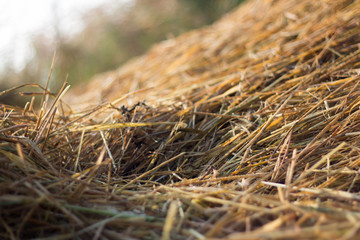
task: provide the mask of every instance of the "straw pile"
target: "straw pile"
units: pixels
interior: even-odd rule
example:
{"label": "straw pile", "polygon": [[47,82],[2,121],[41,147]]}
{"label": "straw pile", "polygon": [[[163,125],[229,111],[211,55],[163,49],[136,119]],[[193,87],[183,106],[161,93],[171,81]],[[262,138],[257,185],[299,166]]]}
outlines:
{"label": "straw pile", "polygon": [[251,1],[213,25],[162,43],[156,46],[146,55],[131,62],[115,71],[97,77],[87,86],[70,91],[66,100],[73,109],[71,113],[63,102],[67,86],[63,87],[52,102],[44,100],[47,110],[34,111],[31,102],[23,109],[1,106],[0,153],[0,239],[298,239],[358,239],[360,232],[360,157],[360,68],[360,1],[263,0]]}

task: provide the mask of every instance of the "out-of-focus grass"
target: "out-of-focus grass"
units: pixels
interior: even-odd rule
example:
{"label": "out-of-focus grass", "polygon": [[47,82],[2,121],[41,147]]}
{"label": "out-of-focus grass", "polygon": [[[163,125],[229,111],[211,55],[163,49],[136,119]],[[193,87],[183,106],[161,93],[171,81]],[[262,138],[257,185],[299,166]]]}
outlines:
{"label": "out-of-focus grass", "polygon": [[[32,44],[34,49],[34,56],[21,72],[10,68],[0,75],[1,81],[0,90],[4,90],[22,83],[38,83],[43,84],[46,80],[50,66],[53,53],[56,49],[57,55],[50,88],[56,93],[68,75],[68,82],[72,85],[89,80],[95,74],[115,69],[131,58],[142,54],[154,44],[162,40],[173,37],[185,32],[211,23],[245,0],[229,0],[225,1],[213,0],[200,1],[186,0],[136,0],[132,7],[125,9],[123,4],[112,2],[111,6],[107,5],[92,10],[83,15],[85,26],[83,31],[70,38],[58,29],[54,44],[48,41],[46,33],[40,33],[34,37]],[[0,102],[23,106],[28,99],[18,98],[16,92],[0,97]],[[109,8],[116,9],[109,12]]]}

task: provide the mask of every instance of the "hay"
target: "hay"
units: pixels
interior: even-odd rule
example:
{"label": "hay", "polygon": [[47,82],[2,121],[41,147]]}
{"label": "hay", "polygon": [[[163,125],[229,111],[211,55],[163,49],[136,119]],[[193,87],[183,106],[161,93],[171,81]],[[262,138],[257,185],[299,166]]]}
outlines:
{"label": "hay", "polygon": [[162,43],[156,46],[146,55],[129,63],[122,68],[99,77],[87,86],[70,92],[66,100],[74,110],[68,115],[69,108],[62,101],[67,88],[66,84],[54,98],[53,104],[44,99],[46,110],[36,111],[30,103],[23,109],[2,105],[1,117],[0,142],[0,239],[11,239],[250,239],[357,239],[360,233],[360,183],[359,179],[360,127],[359,45],[360,1],[290,1],[251,1],[213,25]]}

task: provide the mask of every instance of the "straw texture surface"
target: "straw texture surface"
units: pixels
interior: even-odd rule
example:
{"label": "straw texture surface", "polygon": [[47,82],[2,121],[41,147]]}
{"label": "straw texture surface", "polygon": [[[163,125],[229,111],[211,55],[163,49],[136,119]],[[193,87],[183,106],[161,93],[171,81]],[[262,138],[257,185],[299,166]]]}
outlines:
{"label": "straw texture surface", "polygon": [[50,97],[52,101],[43,100],[44,109],[36,110],[31,102],[23,109],[2,105],[1,110],[0,147],[0,239],[251,239],[358,239],[360,235],[360,122],[360,27],[360,1],[341,0],[337,1],[254,0],[248,2],[211,26],[184,34],[156,45],[145,55],[130,62],[116,70],[97,76],[87,85],[68,90],[66,82],[57,95]]}

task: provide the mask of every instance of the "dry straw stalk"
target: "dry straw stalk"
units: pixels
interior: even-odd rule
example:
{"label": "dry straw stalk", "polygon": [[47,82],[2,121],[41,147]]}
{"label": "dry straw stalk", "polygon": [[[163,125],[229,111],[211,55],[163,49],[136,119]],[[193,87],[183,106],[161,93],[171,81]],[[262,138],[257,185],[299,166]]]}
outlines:
{"label": "dry straw stalk", "polygon": [[360,181],[359,177],[360,157],[360,76],[360,1],[338,1],[252,0],[213,25],[161,43],[141,57],[112,72],[99,76],[86,86],[83,94],[76,88],[65,95],[67,83],[57,95],[51,95],[46,87],[41,89],[45,95],[53,99],[53,105],[43,96],[41,110],[34,110],[33,101],[23,109],[2,105],[0,115],[0,239],[357,239],[360,235]]}

